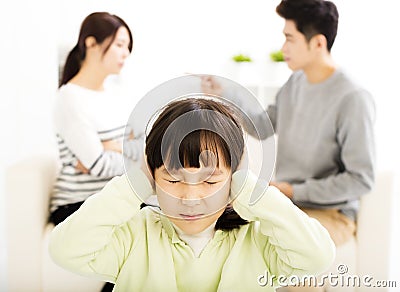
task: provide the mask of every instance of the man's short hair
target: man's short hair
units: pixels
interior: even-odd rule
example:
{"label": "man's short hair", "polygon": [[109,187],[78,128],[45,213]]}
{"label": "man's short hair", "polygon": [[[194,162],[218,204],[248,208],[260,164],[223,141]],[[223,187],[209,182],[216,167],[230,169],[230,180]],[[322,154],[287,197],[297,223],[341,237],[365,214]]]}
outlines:
{"label": "man's short hair", "polygon": [[336,5],[330,1],[318,0],[282,0],[280,4],[276,8],[276,12],[282,17],[287,20],[293,20],[298,31],[305,35],[308,42],[314,36],[318,34],[324,35],[327,41],[327,49],[330,51],[336,37],[339,17]]}

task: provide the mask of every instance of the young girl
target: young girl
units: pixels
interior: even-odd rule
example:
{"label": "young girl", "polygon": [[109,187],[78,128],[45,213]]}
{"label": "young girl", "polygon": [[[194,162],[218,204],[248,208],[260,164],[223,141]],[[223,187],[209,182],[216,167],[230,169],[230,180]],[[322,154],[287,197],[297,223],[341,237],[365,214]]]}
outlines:
{"label": "young girl", "polygon": [[[272,291],[278,284],[278,277],[310,275],[322,272],[332,263],[335,252],[334,245],[327,231],[314,219],[310,218],[274,187],[267,187],[266,183],[258,182],[256,177],[245,169],[238,169],[245,146],[242,130],[234,109],[218,101],[202,98],[191,98],[172,102],[166,106],[154,123],[146,139],[147,166],[154,183],[149,182],[144,172],[136,169],[129,173],[112,179],[101,192],[88,198],[78,211],[54,229],[50,242],[50,253],[55,262],[67,269],[77,273],[115,283],[115,291],[253,291],[257,290]],[[158,198],[160,208],[149,206],[140,209],[140,204],[155,191]],[[263,195],[254,205],[249,205],[250,196],[256,188],[265,190]],[[269,276],[269,283],[265,282],[265,275]]]}

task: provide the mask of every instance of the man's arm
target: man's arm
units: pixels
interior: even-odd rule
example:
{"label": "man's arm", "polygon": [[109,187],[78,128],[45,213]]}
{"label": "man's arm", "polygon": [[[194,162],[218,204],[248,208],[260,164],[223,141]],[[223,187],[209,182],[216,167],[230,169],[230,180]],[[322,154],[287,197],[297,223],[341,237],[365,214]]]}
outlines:
{"label": "man's arm", "polygon": [[270,110],[266,111],[261,106],[256,97],[246,88],[237,84],[222,84],[212,76],[201,76],[201,90],[205,93],[223,97],[230,101],[238,108],[240,112],[239,114],[244,128],[249,134],[257,139],[264,140],[273,135],[274,135],[274,123],[269,116]]}

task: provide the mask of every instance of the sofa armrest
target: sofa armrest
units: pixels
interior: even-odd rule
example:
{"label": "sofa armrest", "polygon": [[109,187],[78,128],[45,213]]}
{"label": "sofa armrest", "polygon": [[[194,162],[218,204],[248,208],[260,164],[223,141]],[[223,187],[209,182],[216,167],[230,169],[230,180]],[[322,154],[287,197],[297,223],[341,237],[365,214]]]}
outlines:
{"label": "sofa armrest", "polygon": [[5,183],[6,195],[6,234],[8,254],[7,260],[8,282],[9,291],[41,291],[42,240],[44,230],[48,216],[48,210],[49,196],[57,170],[57,161],[55,155],[48,155],[40,155],[23,160],[12,165],[6,170],[6,179]]}
{"label": "sofa armrest", "polygon": [[390,256],[391,245],[393,238],[393,222],[396,176],[394,172],[390,171],[382,171],[377,173],[376,181],[373,190],[362,198],[358,216],[357,243],[358,248],[357,271],[359,275],[368,275],[372,277],[376,280],[389,280]]}

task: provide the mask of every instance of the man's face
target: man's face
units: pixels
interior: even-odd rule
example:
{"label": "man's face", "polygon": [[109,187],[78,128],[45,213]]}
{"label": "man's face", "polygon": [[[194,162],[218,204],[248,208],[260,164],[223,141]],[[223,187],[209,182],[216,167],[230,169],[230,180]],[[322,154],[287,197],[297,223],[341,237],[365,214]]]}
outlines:
{"label": "man's face", "polygon": [[289,68],[294,71],[298,70],[302,70],[306,69],[313,59],[314,55],[312,48],[308,42],[303,34],[297,30],[296,26],[294,21],[290,20],[285,20],[285,25],[283,31],[285,37],[285,41],[282,47],[282,51],[286,62]]}

